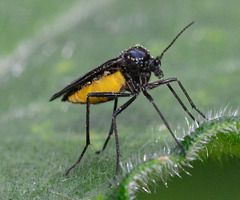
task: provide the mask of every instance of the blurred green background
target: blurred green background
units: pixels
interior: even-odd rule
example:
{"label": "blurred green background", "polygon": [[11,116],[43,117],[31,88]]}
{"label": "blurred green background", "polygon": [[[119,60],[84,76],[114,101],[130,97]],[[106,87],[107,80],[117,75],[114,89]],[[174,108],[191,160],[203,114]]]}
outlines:
{"label": "blurred green background", "polygon": [[[182,82],[199,109],[205,113],[222,109],[226,107],[235,110],[239,105],[240,97],[239,93],[240,73],[239,60],[240,44],[240,17],[238,0],[168,1],[159,0],[145,1],[84,0],[54,1],[40,0],[30,1],[26,0],[16,1],[0,0],[0,138],[0,196],[4,199],[85,199],[104,192],[113,175],[115,167],[115,145],[113,139],[103,155],[94,155],[95,151],[101,148],[109,129],[113,104],[112,102],[91,107],[91,141],[93,145],[88,151],[81,164],[66,178],[64,174],[65,170],[75,162],[85,144],[85,106],[56,101],[48,103],[50,96],[71,81],[108,60],[119,55],[121,51],[136,44],[140,44],[149,49],[153,56],[160,55],[161,51],[168,45],[181,29],[192,21],[196,21],[194,25],[184,33],[164,56],[162,62],[162,69],[166,77],[178,77]],[[141,95],[118,119],[118,125],[123,166],[130,158],[133,163],[145,155],[150,156],[159,151],[163,152],[166,140],[170,146],[173,142],[169,133],[163,128],[163,124],[149,102]],[[185,114],[166,86],[150,91],[160,109],[177,135],[181,137],[186,126]],[[176,84],[172,84],[187,105],[189,105]],[[119,106],[127,100],[121,99]]]}

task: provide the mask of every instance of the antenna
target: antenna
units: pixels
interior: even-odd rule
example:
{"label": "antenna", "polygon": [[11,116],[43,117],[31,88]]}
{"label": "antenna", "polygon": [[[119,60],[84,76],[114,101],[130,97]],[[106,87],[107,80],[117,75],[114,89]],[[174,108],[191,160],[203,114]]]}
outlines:
{"label": "antenna", "polygon": [[173,40],[163,51],[160,56],[157,57],[157,59],[161,60],[164,54],[174,43],[181,34],[194,23],[194,21],[192,22],[184,28],[183,28],[181,32],[178,33],[178,34]]}

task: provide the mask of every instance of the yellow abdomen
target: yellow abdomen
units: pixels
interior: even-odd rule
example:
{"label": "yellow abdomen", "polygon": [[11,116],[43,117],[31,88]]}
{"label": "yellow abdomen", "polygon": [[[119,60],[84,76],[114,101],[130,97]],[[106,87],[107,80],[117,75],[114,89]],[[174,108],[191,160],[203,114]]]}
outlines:
{"label": "yellow abdomen", "polygon": [[[87,101],[87,96],[89,93],[102,92],[108,92],[119,93],[124,86],[126,82],[125,79],[120,71],[118,71],[114,73],[103,77],[97,80],[91,82],[89,85],[85,86],[68,97],[68,99],[70,102],[77,103],[86,103]],[[108,101],[110,99],[107,97],[90,97],[89,100],[90,104],[94,104],[96,103]]]}

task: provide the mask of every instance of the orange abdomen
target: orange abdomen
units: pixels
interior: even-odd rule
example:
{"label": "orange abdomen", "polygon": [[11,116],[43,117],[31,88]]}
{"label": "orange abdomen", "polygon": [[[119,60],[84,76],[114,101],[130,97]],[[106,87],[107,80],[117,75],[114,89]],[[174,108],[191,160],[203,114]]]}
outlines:
{"label": "orange abdomen", "polygon": [[[97,80],[93,81],[88,85],[85,86],[68,97],[68,99],[70,102],[77,103],[86,103],[87,99],[87,95],[90,93],[101,92],[108,92],[119,93],[125,85],[126,81],[121,72],[119,71],[118,71],[114,73],[103,77]],[[90,104],[94,104],[102,102],[107,102],[105,101],[111,100],[107,97],[90,97],[89,100]]]}

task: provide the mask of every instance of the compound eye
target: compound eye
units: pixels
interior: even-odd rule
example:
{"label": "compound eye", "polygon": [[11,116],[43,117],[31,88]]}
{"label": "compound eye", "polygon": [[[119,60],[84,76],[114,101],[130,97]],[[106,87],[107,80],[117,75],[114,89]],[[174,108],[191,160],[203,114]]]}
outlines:
{"label": "compound eye", "polygon": [[153,59],[155,60],[150,61],[149,66],[150,71],[154,72],[158,67],[158,66],[160,63],[161,62],[157,59]]}

